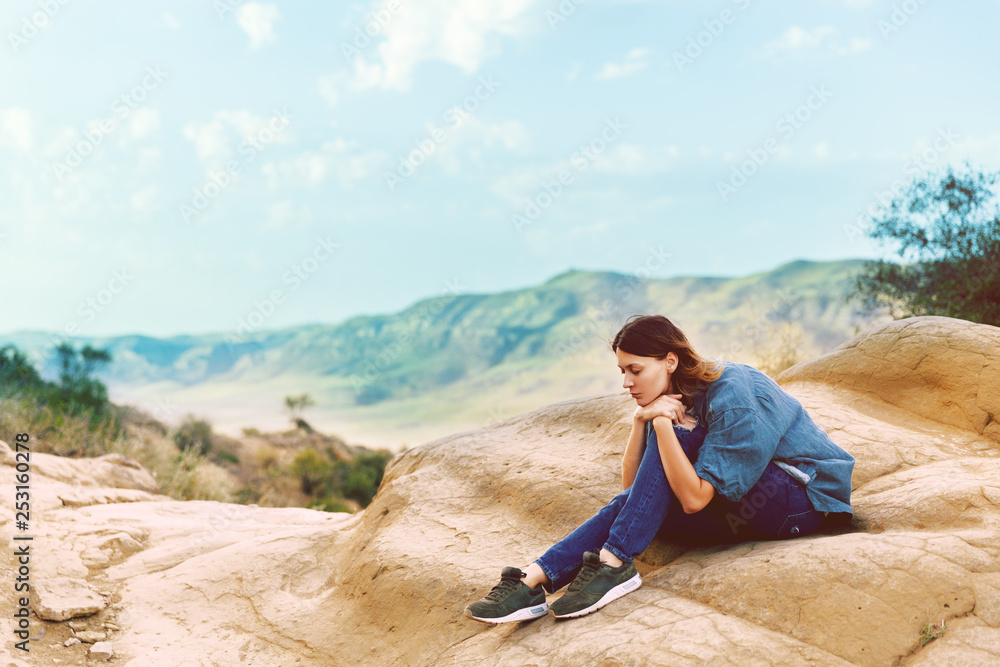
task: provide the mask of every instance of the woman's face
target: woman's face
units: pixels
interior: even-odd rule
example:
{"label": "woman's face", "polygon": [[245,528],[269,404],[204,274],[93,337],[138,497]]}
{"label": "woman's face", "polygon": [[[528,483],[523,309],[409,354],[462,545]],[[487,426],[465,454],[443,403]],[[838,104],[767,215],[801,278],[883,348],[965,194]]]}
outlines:
{"label": "woman's face", "polygon": [[640,407],[647,405],[660,396],[667,393],[670,386],[670,378],[678,363],[678,358],[675,352],[668,353],[665,359],[661,360],[654,357],[646,357],[629,354],[619,348],[616,352],[619,367],[623,374],[623,387],[627,389]]}

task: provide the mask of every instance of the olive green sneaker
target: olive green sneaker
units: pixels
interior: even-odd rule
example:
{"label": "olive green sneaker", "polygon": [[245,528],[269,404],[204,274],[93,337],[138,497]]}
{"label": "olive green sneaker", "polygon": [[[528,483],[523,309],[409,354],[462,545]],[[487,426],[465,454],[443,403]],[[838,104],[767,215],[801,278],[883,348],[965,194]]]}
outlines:
{"label": "olive green sneaker", "polygon": [[530,588],[520,580],[526,575],[516,567],[505,567],[502,571],[501,581],[483,598],[467,606],[463,614],[468,618],[489,623],[501,623],[534,619],[544,616],[548,610],[545,593],[542,587]]}
{"label": "olive green sneaker", "polygon": [[599,554],[585,551],[582,567],[563,595],[551,604],[550,613],[556,618],[568,618],[586,615],[599,609],[614,600],[637,589],[641,584],[641,578],[632,562],[624,563],[616,568],[600,561]]}

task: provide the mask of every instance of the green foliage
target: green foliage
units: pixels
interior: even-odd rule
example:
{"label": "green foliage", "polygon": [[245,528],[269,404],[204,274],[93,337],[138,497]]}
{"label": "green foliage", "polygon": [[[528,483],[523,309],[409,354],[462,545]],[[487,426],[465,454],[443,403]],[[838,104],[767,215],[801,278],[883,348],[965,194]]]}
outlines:
{"label": "green foliage", "polygon": [[299,452],[293,461],[292,468],[293,472],[300,480],[302,492],[308,495],[312,495],[330,478],[333,468],[333,463],[327,456],[311,446]]}
{"label": "green foliage", "polygon": [[921,647],[925,646],[928,643],[944,635],[946,628],[946,623],[943,619],[939,624],[933,624],[929,622],[922,627],[920,631],[920,641]]}
{"label": "green foliage", "polygon": [[62,342],[54,349],[58,356],[60,369],[60,380],[58,388],[52,390],[46,398],[46,403],[57,411],[67,413],[74,416],[86,413],[93,416],[95,423],[106,415],[110,408],[105,385],[92,376],[97,367],[109,363],[112,356],[105,350],[98,350],[87,344],[78,352],[69,342]]}
{"label": "green foliage", "polygon": [[905,192],[892,200],[889,207],[869,217],[871,237],[883,243],[891,242],[899,245],[898,254],[907,264],[880,260],[868,263],[858,276],[851,296],[860,296],[868,312],[885,308],[896,317],[939,315],[1000,326],[1000,215],[994,187],[1000,174],[974,171],[966,162],[965,169],[957,172],[949,166],[945,172],[916,179]]}
{"label": "green foliage", "polygon": [[363,508],[369,504],[379,488],[386,465],[392,456],[387,452],[373,452],[360,454],[351,462],[336,460],[327,452],[320,451],[313,447],[309,447],[300,451],[293,461],[292,470],[300,482],[302,492],[315,498],[314,503],[319,502],[328,504],[346,498],[357,501]]}
{"label": "green foliage", "polygon": [[291,415],[293,422],[301,415],[301,411],[316,404],[307,392],[297,396],[285,396],[285,405]]}
{"label": "green foliage", "polygon": [[239,465],[239,459],[237,455],[231,452],[223,450],[215,450],[215,459],[220,462],[230,463],[235,465]]}
{"label": "green foliage", "polygon": [[111,361],[110,353],[85,345],[79,352],[68,343],[64,342],[54,349],[59,358],[60,376],[58,383],[43,380],[24,354],[11,344],[0,348],[0,397],[14,402],[8,404],[7,411],[17,409],[20,429],[31,428],[34,435],[40,437],[45,451],[66,456],[94,456],[106,453],[106,445],[123,435],[121,426],[112,404],[108,400],[106,386],[92,376],[98,367]]}
{"label": "green foliage", "polygon": [[341,462],[341,465],[346,466],[342,484],[339,490],[341,496],[355,500],[364,507],[368,505],[376,494],[382,479],[387,462],[392,457],[388,453],[374,452],[374,453],[358,455],[352,464]]}
{"label": "green foliage", "polygon": [[25,394],[37,394],[43,389],[46,383],[41,379],[38,373],[28,360],[26,356],[13,345],[5,345],[0,350],[0,395],[7,396]]}
{"label": "green foliage", "polygon": [[352,508],[339,499],[328,496],[323,497],[315,500],[308,505],[307,508],[330,512],[345,512],[350,513]]}
{"label": "green foliage", "polygon": [[173,435],[174,442],[182,452],[192,450],[199,456],[204,457],[213,449],[212,425],[205,420],[197,419],[189,414],[186,419]]}

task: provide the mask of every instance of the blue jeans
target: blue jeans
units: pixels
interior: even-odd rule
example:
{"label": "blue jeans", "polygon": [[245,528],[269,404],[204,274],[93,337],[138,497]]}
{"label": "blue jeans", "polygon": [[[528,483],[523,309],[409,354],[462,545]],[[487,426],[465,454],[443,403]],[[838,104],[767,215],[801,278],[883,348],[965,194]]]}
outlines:
{"label": "blue jeans", "polygon": [[[772,462],[768,464],[758,481],[739,502],[730,501],[716,493],[709,504],[698,512],[686,514],[668,483],[659,454],[655,432],[652,428],[633,484],[616,496],[601,510],[550,548],[536,561],[552,584],[544,588],[551,593],[572,581],[580,570],[584,551],[599,552],[603,547],[625,562],[629,562],[645,550],[657,534],[670,540],[697,543],[720,543],[754,539],[784,539],[806,535],[817,529],[825,514],[814,510],[806,495],[804,486]],[[673,428],[682,449],[693,464],[708,430],[701,424],[689,430],[675,424]]]}

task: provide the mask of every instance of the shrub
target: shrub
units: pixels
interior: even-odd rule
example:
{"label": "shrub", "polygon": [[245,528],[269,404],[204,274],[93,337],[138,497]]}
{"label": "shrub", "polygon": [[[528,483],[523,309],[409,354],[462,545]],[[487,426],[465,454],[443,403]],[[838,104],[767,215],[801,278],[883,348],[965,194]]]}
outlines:
{"label": "shrub", "polygon": [[173,439],[175,443],[182,451],[193,450],[200,456],[206,456],[213,446],[212,437],[212,427],[207,421],[195,418],[189,415],[185,421],[174,434]]}
{"label": "shrub", "polygon": [[387,462],[392,457],[387,453],[376,452],[359,455],[352,464],[346,464],[345,476],[340,489],[340,495],[355,500],[364,507],[369,504],[377,492],[382,479]]}
{"label": "shrub", "polygon": [[333,470],[333,465],[328,457],[314,448],[310,447],[301,451],[293,460],[292,469],[293,473],[299,478],[302,492],[307,495],[311,495],[323,485],[329,478]]}

